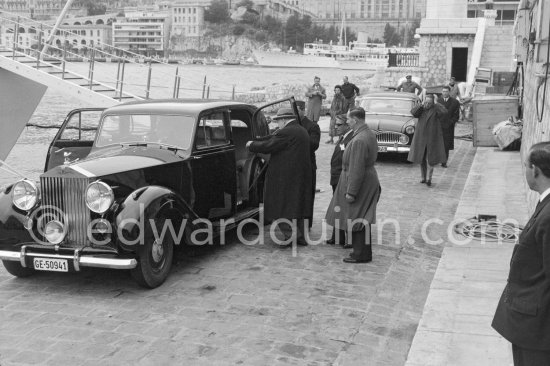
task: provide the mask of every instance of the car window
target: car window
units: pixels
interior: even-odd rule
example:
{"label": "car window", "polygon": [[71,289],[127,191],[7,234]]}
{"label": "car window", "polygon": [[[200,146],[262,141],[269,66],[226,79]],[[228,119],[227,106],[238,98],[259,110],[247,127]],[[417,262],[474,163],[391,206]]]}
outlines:
{"label": "car window", "polygon": [[70,118],[60,136],[58,140],[72,140],[91,141],[95,140],[102,111],[98,110],[99,111],[82,111],[71,115]]}
{"label": "car window", "polygon": [[373,98],[368,98],[360,101],[360,106],[364,108],[367,113],[390,113],[410,115],[410,111],[414,105],[411,100],[402,99],[380,98],[381,99]]}
{"label": "car window", "polygon": [[196,134],[196,148],[203,148],[228,144],[229,141],[224,123],[224,112],[216,112],[202,116],[197,127]]}
{"label": "car window", "polygon": [[151,115],[143,114],[141,115],[107,115],[103,119],[98,137],[96,143],[97,147],[113,144],[140,143],[154,143],[176,147],[186,150],[190,148],[193,128],[195,120],[193,116],[171,115]]}

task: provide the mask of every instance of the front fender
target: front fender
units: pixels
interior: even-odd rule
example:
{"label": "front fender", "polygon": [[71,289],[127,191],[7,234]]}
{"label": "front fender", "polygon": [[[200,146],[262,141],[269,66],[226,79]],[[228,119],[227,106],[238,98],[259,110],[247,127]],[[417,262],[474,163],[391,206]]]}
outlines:
{"label": "front fender", "polygon": [[178,232],[182,223],[187,223],[191,224],[197,217],[189,205],[180,196],[170,189],[160,186],[148,186],[136,190],[129,195],[120,205],[115,216],[115,224],[118,236],[118,243],[123,249],[136,252],[136,244],[144,244],[145,236],[149,226],[149,219],[153,219],[161,215],[170,219],[176,232]]}
{"label": "front fender", "polygon": [[31,235],[24,226],[28,219],[27,217],[27,213],[19,210],[13,205],[11,192],[12,186],[10,186],[0,191],[0,248],[7,249],[15,244],[34,241]]}

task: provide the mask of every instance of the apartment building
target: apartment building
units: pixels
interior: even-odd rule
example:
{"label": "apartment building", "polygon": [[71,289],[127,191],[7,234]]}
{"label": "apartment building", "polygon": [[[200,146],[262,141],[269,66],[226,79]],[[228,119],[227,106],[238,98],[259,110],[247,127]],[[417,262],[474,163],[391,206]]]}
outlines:
{"label": "apartment building", "polygon": [[200,2],[195,0],[185,1],[180,0],[172,3],[171,15],[172,17],[172,33],[179,36],[193,37],[197,37],[201,35],[204,28],[204,13],[205,7],[204,2]]}
{"label": "apartment building", "polygon": [[125,18],[113,24],[113,46],[133,52],[149,56],[163,56],[167,48],[170,33],[171,19],[169,11],[159,11],[152,7],[145,8],[125,8]]}

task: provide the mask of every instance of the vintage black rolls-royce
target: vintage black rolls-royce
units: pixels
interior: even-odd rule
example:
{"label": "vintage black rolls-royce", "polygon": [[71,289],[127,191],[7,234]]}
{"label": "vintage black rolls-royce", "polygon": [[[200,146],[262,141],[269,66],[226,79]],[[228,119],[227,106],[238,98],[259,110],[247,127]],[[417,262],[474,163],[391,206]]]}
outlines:
{"label": "vintage black rolls-royce", "polygon": [[356,105],[364,108],[366,113],[366,121],[369,127],[376,132],[379,152],[383,153],[387,152],[408,153],[416,127],[417,119],[410,114],[411,109],[421,100],[414,93],[396,92],[374,92],[361,97],[356,100]]}
{"label": "vintage black rolls-royce", "polygon": [[[106,109],[81,109],[70,112],[50,146],[44,171],[38,183],[24,178],[0,192],[0,258],[8,272],[19,277],[29,276],[38,270],[69,272],[85,267],[129,269],[138,284],[151,288],[161,285],[169,275],[176,244],[203,244],[212,236],[231,228],[243,220],[257,215],[262,198],[266,157],[252,154],[245,147],[247,141],[263,137],[269,133],[267,119],[256,106],[237,102],[202,100],[157,100],[122,104]],[[293,97],[283,102],[294,103]]]}

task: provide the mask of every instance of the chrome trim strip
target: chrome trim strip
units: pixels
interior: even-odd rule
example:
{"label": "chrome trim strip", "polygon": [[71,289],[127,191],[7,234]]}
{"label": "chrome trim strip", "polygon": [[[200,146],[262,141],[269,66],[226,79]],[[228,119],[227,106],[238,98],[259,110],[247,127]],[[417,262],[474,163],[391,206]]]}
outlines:
{"label": "chrome trim strip", "polygon": [[21,248],[19,255],[20,255],[19,260],[22,267],[26,267],[25,259],[26,253],[26,247],[24,244]]}
{"label": "chrome trim strip", "polygon": [[28,256],[43,258],[61,259],[72,260],[75,268],[84,267],[106,268],[115,269],[134,269],[137,265],[137,260],[133,258],[126,259],[116,258],[109,258],[83,255],[75,262],[75,255],[64,255],[51,253],[26,253],[24,254],[20,252],[8,251],[0,250],[0,260],[19,261],[24,261],[25,257]]}
{"label": "chrome trim strip", "polygon": [[80,271],[79,260],[80,262],[80,253],[79,249],[76,249],[74,253],[73,259],[73,263],[75,270],[76,271]]}
{"label": "chrome trim strip", "polygon": [[92,173],[81,167],[77,165],[73,165],[75,166],[69,166],[71,169],[89,178],[95,177],[96,176]]}

